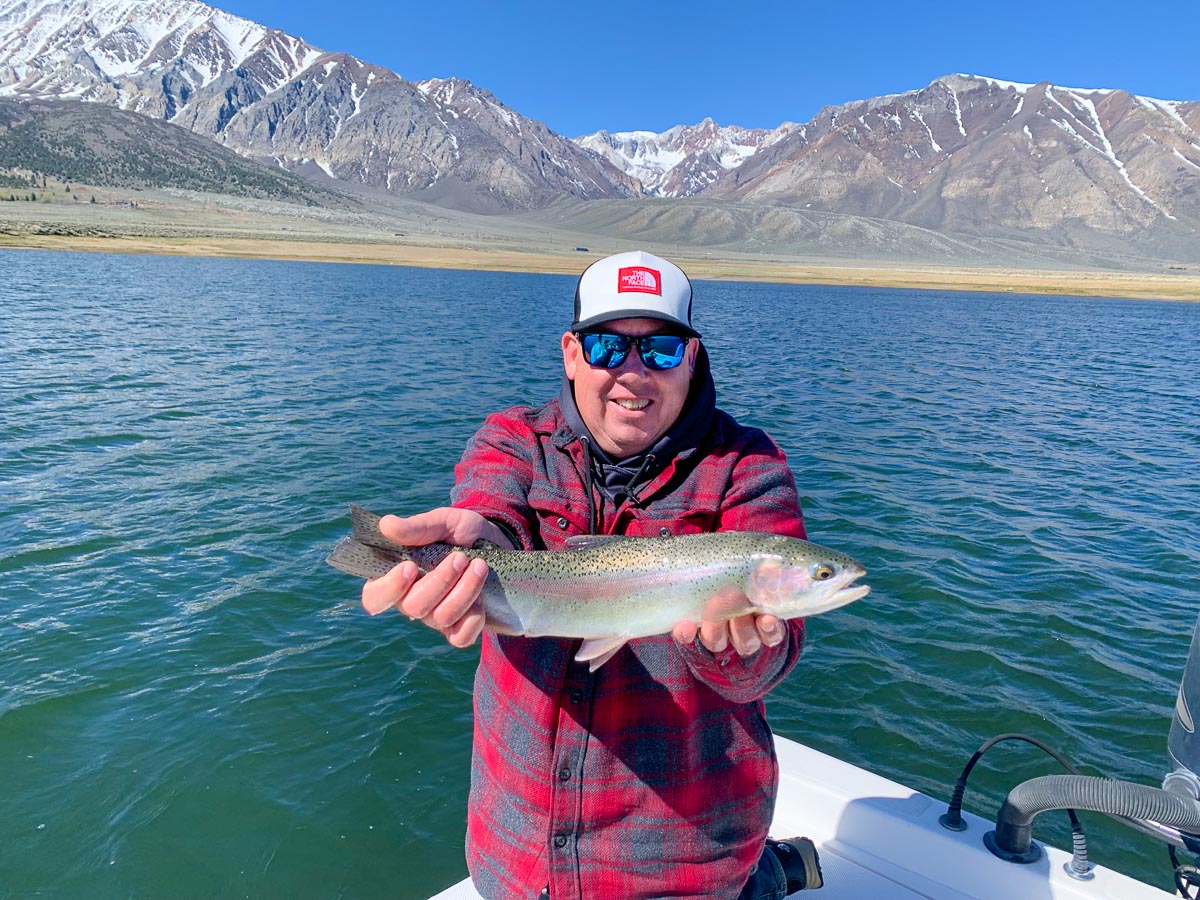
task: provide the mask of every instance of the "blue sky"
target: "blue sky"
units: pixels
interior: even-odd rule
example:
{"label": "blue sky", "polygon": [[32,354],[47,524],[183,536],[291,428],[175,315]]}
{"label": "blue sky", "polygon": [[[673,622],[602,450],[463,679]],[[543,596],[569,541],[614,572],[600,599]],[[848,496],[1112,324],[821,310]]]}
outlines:
{"label": "blue sky", "polygon": [[1059,0],[1014,4],[958,2],[736,2],[485,2],[478,0],[415,3],[368,0],[334,3],[305,0],[208,0],[215,6],[299,36],[322,49],[345,51],[411,79],[457,76],[488,90],[511,107],[569,137],[600,130],[660,130],[712,116],[719,123],[761,128],[810,119],[822,106],[918,88],[943,75],[961,71],[1016,82],[1050,81],[1067,87],[1118,88],[1167,100],[1200,100],[1200,68],[1197,64],[1200,2],[1063,2]]}

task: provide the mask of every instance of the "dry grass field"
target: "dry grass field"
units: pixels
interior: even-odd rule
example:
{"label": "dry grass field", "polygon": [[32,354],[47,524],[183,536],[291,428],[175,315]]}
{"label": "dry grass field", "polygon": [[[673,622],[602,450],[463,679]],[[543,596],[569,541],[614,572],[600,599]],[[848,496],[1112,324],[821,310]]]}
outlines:
{"label": "dry grass field", "polygon": [[953,266],[889,260],[822,259],[780,249],[752,252],[671,244],[659,246],[613,234],[584,233],[532,221],[459,213],[417,203],[364,206],[356,211],[316,209],[177,192],[124,192],[80,187],[75,194],[98,198],[96,202],[0,202],[0,248],[271,259],[573,274],[607,253],[639,246],[678,261],[694,279],[754,281],[1190,301],[1200,301],[1200,266],[1159,266],[1159,271],[1018,268],[1001,266]]}

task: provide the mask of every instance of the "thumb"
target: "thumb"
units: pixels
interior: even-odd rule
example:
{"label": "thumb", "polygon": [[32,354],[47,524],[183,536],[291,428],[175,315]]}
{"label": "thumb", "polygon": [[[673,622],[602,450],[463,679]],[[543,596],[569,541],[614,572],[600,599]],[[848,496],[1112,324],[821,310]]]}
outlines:
{"label": "thumb", "polygon": [[391,515],[383,516],[379,524],[380,531],[390,540],[406,546],[421,546],[436,542],[444,542],[462,546],[469,546],[478,540],[482,517],[470,511],[447,507],[443,507],[407,517]]}

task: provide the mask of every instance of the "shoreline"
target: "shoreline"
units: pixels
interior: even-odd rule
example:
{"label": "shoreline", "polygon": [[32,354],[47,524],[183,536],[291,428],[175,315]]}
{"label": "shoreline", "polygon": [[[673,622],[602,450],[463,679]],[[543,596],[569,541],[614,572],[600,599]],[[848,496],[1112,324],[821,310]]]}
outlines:
{"label": "shoreline", "polygon": [[[844,265],[827,261],[786,261],[726,258],[714,259],[684,250],[662,252],[681,264],[693,279],[1047,295],[1200,302],[1200,276],[1096,271],[1055,271],[915,265]],[[485,249],[477,247],[424,245],[413,243],[210,236],[196,237],[36,234],[0,232],[0,249],[27,249],[72,252],[95,252],[410,266],[419,267],[577,275],[584,267],[607,252],[553,252],[536,249]]]}

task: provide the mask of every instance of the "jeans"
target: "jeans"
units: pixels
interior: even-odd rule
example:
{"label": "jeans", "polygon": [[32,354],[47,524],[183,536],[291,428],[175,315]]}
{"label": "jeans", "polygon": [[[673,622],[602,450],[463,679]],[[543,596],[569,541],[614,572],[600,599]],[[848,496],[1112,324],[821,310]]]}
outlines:
{"label": "jeans", "polygon": [[[738,896],[738,900],[783,900],[786,896],[786,877],[782,865],[769,846],[765,846],[759,861],[753,869],[747,882]],[[536,900],[549,900],[549,889],[545,887]]]}
{"label": "jeans", "polygon": [[787,881],[782,865],[769,846],[765,846],[758,862],[737,900],[783,900],[787,892]]}

